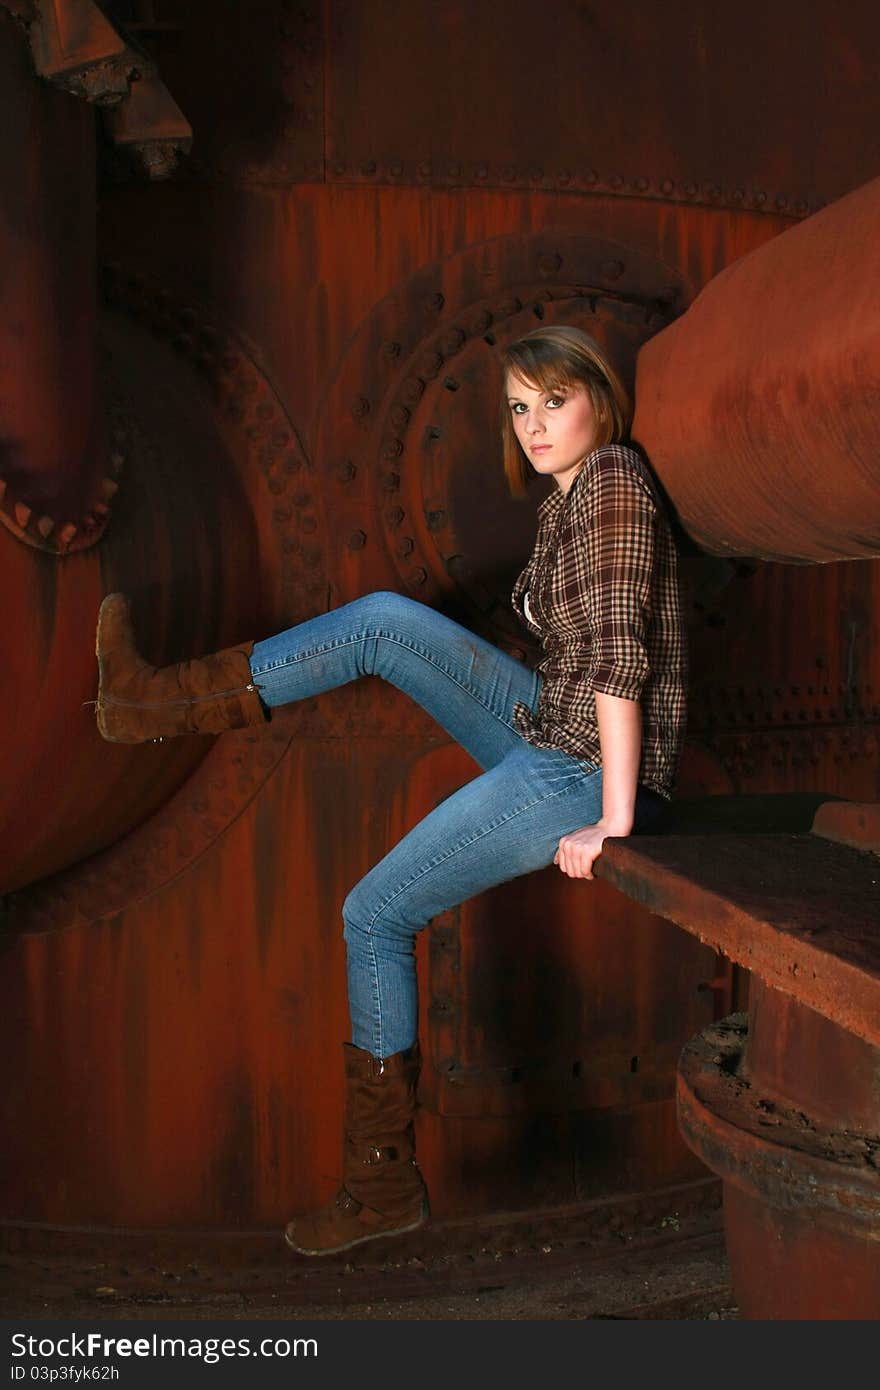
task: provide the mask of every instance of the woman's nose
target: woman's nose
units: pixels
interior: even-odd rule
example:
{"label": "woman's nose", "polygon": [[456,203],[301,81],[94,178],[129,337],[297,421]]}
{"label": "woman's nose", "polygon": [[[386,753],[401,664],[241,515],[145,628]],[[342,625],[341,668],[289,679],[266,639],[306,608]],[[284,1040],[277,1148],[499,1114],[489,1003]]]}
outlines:
{"label": "woman's nose", "polygon": [[543,432],[545,427],[543,422],[537,414],[532,414],[529,419],[526,427],[529,434],[533,434],[539,432]]}

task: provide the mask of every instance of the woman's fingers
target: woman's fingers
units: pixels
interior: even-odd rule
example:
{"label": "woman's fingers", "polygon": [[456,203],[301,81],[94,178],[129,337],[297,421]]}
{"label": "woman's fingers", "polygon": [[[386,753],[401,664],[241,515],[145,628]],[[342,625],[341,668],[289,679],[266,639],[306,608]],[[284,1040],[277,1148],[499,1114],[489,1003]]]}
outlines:
{"label": "woman's fingers", "polygon": [[604,836],[592,826],[561,838],[553,861],[561,871],[571,878],[594,879],[593,865],[600,852]]}

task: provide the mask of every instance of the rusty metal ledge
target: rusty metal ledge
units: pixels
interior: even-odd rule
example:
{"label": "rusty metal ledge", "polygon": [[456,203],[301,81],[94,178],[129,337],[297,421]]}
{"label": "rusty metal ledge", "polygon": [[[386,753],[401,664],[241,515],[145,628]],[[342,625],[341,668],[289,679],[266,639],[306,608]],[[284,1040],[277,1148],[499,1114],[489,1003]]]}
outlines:
{"label": "rusty metal ledge", "polygon": [[606,841],[595,873],[653,912],[677,924],[761,978],[872,1045],[880,1045],[880,855],[830,842],[810,833],[724,834],[671,834]]}

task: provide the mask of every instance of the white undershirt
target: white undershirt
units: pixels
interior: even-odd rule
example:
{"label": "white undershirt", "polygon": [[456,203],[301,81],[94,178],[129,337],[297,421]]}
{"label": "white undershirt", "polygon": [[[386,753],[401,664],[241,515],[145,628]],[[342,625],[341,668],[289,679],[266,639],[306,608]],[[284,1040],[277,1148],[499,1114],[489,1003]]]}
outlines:
{"label": "white undershirt", "polygon": [[536,626],[535,620],[530,608],[528,591],[525,591],[523,595],[523,607],[524,613],[527,619]]}

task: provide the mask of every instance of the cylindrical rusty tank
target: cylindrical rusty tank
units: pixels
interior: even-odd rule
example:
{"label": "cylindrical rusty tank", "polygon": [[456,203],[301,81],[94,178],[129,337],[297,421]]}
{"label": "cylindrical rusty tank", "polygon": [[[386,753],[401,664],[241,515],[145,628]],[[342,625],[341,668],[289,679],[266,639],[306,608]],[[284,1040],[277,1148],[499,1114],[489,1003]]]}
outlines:
{"label": "cylindrical rusty tank", "polygon": [[[107,36],[86,0],[65,0],[81,48],[36,58],[24,4],[0,4],[0,104],[18,145],[3,136],[1,250],[22,272],[0,279],[0,423],[0,581],[6,601],[2,700],[10,710],[2,799],[4,1150],[1,1163],[5,1228],[60,1228],[269,1231],[335,1189],[346,1017],[340,906],[349,888],[409,826],[476,770],[435,724],[396,693],[369,680],[280,713],[266,730],[136,749],[103,745],[94,728],[94,615],[105,591],[129,591],[146,655],[158,663],[278,629],[375,588],[394,588],[438,607],[529,661],[536,654],[510,614],[507,591],[534,537],[534,506],[505,496],[495,433],[498,347],[541,321],[582,324],[611,349],[639,393],[638,427],[681,521],[693,676],[682,791],[812,791],[877,799],[876,569],[868,559],[806,567],[796,517],[775,550],[759,528],[712,532],[713,492],[689,505],[712,435],[701,433],[693,468],[677,469],[686,399],[652,388],[691,314],[710,312],[713,284],[762,246],[784,276],[786,238],[806,244],[875,173],[857,135],[874,116],[878,97],[859,56],[876,36],[875,11],[865,3],[789,50],[795,4],[710,15],[693,0],[675,21],[641,4],[562,6],[550,41],[533,44],[534,12],[527,4],[282,3],[104,4],[102,17],[152,62],[193,128],[192,151],[163,183],[128,172],[133,147],[167,160],[166,127],[147,102],[131,113],[132,59],[113,91],[95,77]],[[712,951],[602,885],[570,882],[551,869],[434,921],[419,946],[424,1064],[419,1142],[437,1219],[673,1191],[702,1201],[708,1175],[675,1127],[675,1066],[684,1041],[743,1002],[744,977],[725,975]],[[841,433],[840,526],[850,536],[859,467]],[[727,346],[713,327],[713,362],[692,367],[698,420],[712,417],[709,370]],[[851,266],[821,303],[838,324]],[[836,117],[815,150],[815,91]],[[739,499],[734,455],[712,485]],[[744,53],[761,110],[742,98]],[[798,382],[785,378],[784,405],[796,412]],[[797,450],[780,473],[798,491]],[[827,394],[809,396],[832,432]]]}

